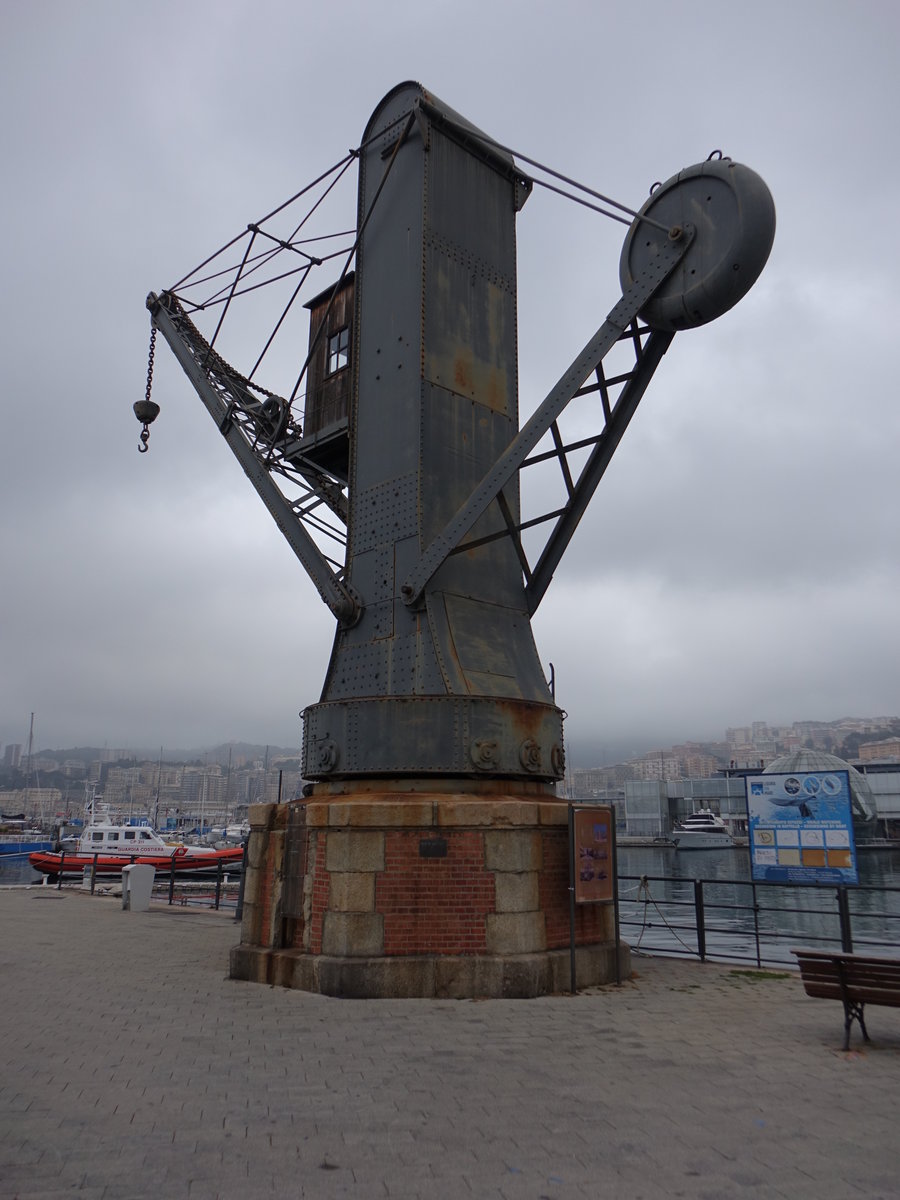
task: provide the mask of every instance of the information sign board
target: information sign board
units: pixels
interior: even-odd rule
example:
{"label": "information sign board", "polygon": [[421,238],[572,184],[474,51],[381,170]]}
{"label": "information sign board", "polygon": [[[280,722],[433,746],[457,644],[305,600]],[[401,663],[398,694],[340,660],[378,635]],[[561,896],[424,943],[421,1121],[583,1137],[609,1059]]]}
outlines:
{"label": "information sign board", "polygon": [[610,807],[590,806],[574,808],[574,883],[576,903],[613,902],[615,881],[614,812]]}
{"label": "information sign board", "polygon": [[752,879],[758,881],[810,884],[858,884],[858,874],[852,822],[849,776],[846,770],[819,771],[749,775],[745,778]]}

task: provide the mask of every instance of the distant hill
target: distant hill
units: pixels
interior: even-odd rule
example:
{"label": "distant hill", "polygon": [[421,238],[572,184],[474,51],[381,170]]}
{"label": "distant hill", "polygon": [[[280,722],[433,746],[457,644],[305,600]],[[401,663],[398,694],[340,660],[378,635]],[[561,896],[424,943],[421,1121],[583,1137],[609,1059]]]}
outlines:
{"label": "distant hill", "polygon": [[235,762],[240,759],[251,760],[259,759],[264,761],[267,757],[270,763],[279,758],[300,758],[300,745],[287,748],[273,745],[268,746],[242,742],[229,742],[204,751],[192,752],[193,757],[207,758],[211,762],[227,765],[231,755],[231,761]]}
{"label": "distant hill", "polygon": [[[212,747],[180,749],[176,748],[163,748],[163,762],[210,762],[227,766],[230,754],[232,762],[258,760],[271,762],[280,758],[297,758],[301,755],[299,746],[287,747],[241,742],[231,742]],[[71,748],[43,749],[36,753],[61,761],[76,760],[89,763],[110,755],[110,747],[69,747]],[[145,748],[112,749],[115,754],[124,754],[139,761],[153,761],[159,758],[160,748]]]}

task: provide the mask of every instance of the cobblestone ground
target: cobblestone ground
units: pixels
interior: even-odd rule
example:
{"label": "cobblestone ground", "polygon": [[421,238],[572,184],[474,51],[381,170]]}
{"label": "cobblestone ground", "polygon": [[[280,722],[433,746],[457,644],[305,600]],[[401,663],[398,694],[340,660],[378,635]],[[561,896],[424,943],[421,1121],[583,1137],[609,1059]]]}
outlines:
{"label": "cobblestone ground", "polygon": [[290,1197],[561,1199],[576,1197],[658,1200],[673,1197],[842,1200],[900,1195],[895,1117],[900,1096],[900,1010],[870,1010],[871,1043],[843,1054],[841,1006],[807,998],[798,979],[693,962],[635,957],[635,976],[621,986],[529,1001],[348,1001],[229,981],[226,958],[239,933],[231,916],[182,909],[124,913],[118,900],[38,888],[0,890],[0,1197],[39,1200],[75,1195],[98,1200]]}

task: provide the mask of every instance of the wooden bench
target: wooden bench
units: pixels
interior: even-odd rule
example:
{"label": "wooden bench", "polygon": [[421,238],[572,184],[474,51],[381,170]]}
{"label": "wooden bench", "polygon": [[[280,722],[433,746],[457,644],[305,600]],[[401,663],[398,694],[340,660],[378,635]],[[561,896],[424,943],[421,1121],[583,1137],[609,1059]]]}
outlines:
{"label": "wooden bench", "polygon": [[843,1049],[848,1051],[852,1021],[857,1019],[865,1041],[870,1041],[864,1021],[864,1004],[900,1007],[900,958],[881,958],[852,953],[838,953],[800,949],[791,951],[797,958],[806,993],[812,997],[840,1000],[843,1004],[845,1037]]}

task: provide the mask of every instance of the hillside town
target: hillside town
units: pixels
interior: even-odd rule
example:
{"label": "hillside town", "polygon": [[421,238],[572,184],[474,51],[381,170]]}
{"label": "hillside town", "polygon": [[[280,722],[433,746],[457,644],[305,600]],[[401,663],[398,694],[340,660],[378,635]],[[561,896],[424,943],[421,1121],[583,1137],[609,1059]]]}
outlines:
{"label": "hillside town", "polygon": [[848,717],[833,721],[797,721],[789,725],[770,725],[763,721],[756,721],[747,726],[727,728],[722,742],[689,742],[653,750],[624,762],[588,768],[571,768],[567,774],[567,789],[572,798],[586,798],[614,793],[630,781],[659,781],[713,778],[727,770],[763,769],[776,759],[799,749],[823,750],[854,764],[872,762],[900,763],[900,717],[879,716],[872,718]]}
{"label": "hillside town", "polygon": [[[155,758],[129,750],[85,748],[32,752],[19,743],[5,745],[0,763],[0,818],[48,827],[79,820],[92,797],[131,820],[148,818],[159,828],[193,833],[246,820],[251,804],[284,802],[300,796],[304,785],[298,751],[237,743],[225,744],[184,761],[173,761],[160,751]],[[727,729],[721,742],[687,742],[653,750],[624,762],[569,768],[558,791],[571,799],[598,799],[624,804],[627,793],[636,797],[640,785],[664,785],[689,801],[694,795],[716,799],[715,781],[750,770],[761,770],[780,757],[802,748],[834,754],[859,768],[899,764],[891,776],[900,771],[900,717],[884,716],[871,718],[849,717],[834,721],[798,721],[788,725],[770,725],[763,721]],[[730,804],[717,805],[725,813]]]}
{"label": "hillside town", "polygon": [[20,744],[9,744],[4,748],[0,776],[0,815],[45,827],[79,820],[91,799],[99,800],[126,819],[149,818],[157,828],[193,832],[244,820],[251,804],[287,800],[299,795],[302,785],[298,752],[276,747],[261,747],[238,744],[222,746],[190,761],[173,761],[160,754],[154,760],[128,750],[73,749],[56,753],[44,751],[29,756]]}

